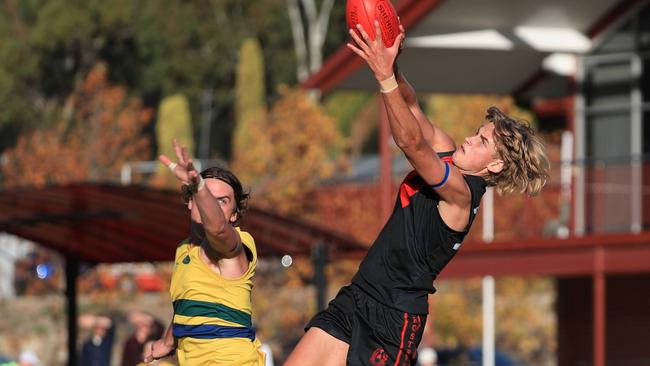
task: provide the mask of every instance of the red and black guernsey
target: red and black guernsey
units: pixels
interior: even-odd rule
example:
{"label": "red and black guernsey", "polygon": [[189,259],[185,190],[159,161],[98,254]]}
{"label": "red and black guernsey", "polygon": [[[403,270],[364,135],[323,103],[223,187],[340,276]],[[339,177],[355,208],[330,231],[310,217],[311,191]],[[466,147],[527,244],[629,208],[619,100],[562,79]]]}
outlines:
{"label": "red and black guernsey", "polygon": [[[411,314],[428,314],[427,294],[436,292],[432,282],[458,251],[475,218],[481,199],[486,190],[487,185],[484,179],[477,176],[465,175],[464,178],[470,189],[471,195],[471,206],[468,224],[464,231],[460,232],[449,228],[442,219],[438,211],[439,195],[413,170],[402,182],[393,212],[361,264],[357,273],[352,279],[352,283],[383,304]],[[438,154],[445,161],[450,164],[451,152]]]}

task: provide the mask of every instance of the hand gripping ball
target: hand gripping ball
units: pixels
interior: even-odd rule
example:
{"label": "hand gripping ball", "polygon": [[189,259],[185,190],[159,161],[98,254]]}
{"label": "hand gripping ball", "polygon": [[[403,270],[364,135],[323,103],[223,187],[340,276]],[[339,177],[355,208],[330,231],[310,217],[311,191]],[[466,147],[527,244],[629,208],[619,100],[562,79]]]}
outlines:
{"label": "hand gripping ball", "polygon": [[356,31],[360,35],[355,25],[360,24],[373,41],[375,38],[375,31],[374,20],[378,20],[381,31],[383,43],[387,47],[391,47],[400,32],[397,14],[393,6],[389,0],[348,0],[346,6],[346,19],[348,28]]}

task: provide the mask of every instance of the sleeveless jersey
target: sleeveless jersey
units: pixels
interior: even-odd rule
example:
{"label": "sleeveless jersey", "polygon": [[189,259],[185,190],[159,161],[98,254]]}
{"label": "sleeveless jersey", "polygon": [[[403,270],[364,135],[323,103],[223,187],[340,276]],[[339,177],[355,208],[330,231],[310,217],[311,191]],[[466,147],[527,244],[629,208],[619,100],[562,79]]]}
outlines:
{"label": "sleeveless jersey", "polygon": [[383,304],[411,314],[428,314],[428,294],[436,292],[432,282],[458,251],[476,215],[481,198],[487,187],[484,178],[465,174],[464,178],[471,191],[471,203],[469,221],[464,231],[457,231],[448,227],[441,218],[438,208],[440,198],[436,192],[426,184],[416,171],[412,171],[404,180],[400,187],[396,203],[392,214],[360,265],[358,272],[353,278],[352,283]]}
{"label": "sleeveless jersey", "polygon": [[210,268],[200,257],[200,247],[187,240],[177,247],[170,289],[174,310],[173,325],[173,334],[177,341],[177,355],[181,365],[263,365],[264,354],[259,351],[260,343],[256,338],[252,325],[252,309],[251,302],[252,280],[257,262],[257,254],[254,240],[250,234],[235,227],[240,236],[242,243],[251,256],[248,270],[239,279],[226,279]]}

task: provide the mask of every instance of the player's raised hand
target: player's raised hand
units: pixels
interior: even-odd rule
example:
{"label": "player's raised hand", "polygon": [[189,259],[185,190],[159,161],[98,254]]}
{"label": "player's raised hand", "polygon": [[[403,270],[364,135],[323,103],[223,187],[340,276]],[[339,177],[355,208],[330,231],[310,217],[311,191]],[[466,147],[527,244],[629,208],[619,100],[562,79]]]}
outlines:
{"label": "player's raised hand", "polygon": [[400,27],[401,32],[397,37],[391,47],[385,47],[381,35],[381,28],[376,20],[374,23],[376,37],[373,41],[364,29],[360,24],[356,27],[361,35],[360,37],[354,30],[350,30],[350,34],[356,44],[347,43],[348,48],[364,59],[378,80],[385,80],[393,75],[393,66],[400,49],[403,40],[405,36],[402,27]]}
{"label": "player's raised hand", "polygon": [[193,164],[188,152],[186,145],[178,143],[175,137],[172,142],[177,161],[178,162],[174,162],[164,154],[159,156],[159,161],[170,169],[177,178],[180,181],[184,184],[189,184],[190,182],[189,171],[195,171]]}

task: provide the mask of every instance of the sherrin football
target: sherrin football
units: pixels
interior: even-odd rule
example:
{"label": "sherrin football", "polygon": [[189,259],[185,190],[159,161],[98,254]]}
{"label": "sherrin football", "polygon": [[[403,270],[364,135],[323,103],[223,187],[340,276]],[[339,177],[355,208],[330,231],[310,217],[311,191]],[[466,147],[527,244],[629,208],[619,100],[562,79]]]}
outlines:
{"label": "sherrin football", "polygon": [[355,26],[360,23],[371,39],[375,40],[375,31],[374,20],[378,20],[381,30],[383,43],[387,47],[391,47],[400,31],[398,18],[395,9],[389,0],[348,0],[346,6],[346,19],[348,28],[356,31],[360,35]]}

